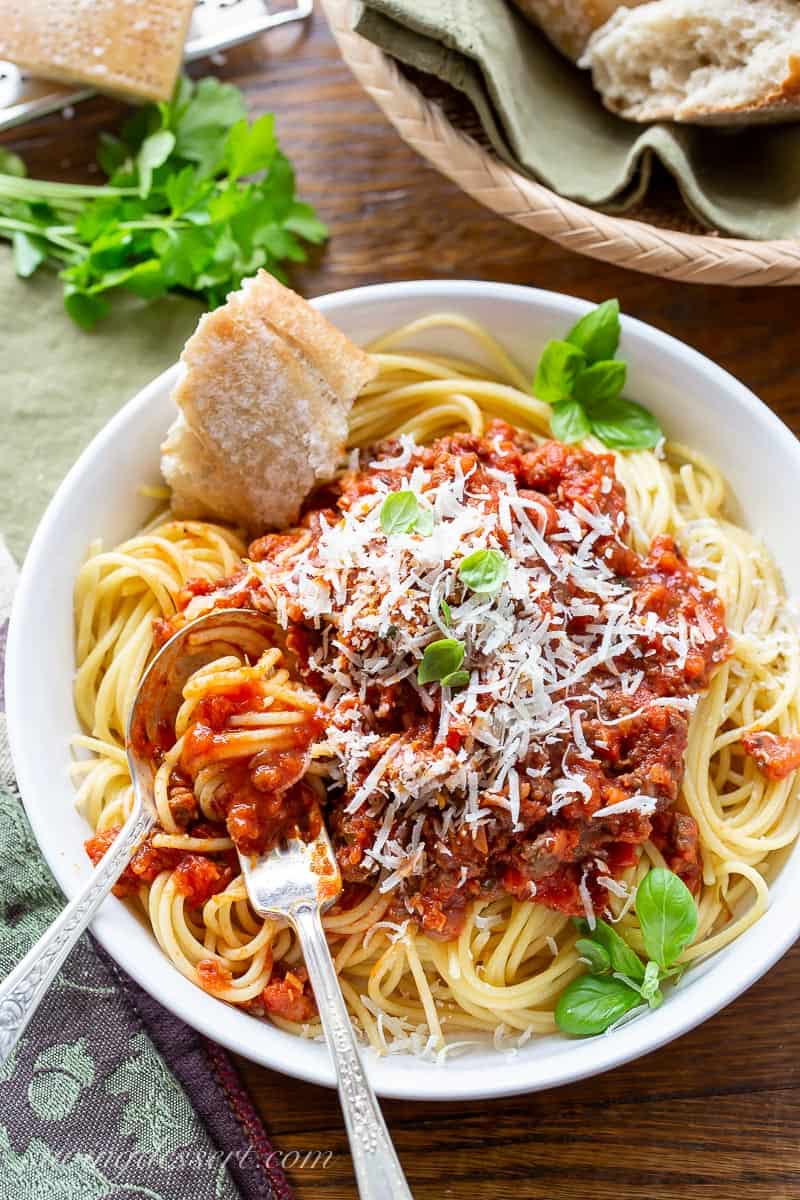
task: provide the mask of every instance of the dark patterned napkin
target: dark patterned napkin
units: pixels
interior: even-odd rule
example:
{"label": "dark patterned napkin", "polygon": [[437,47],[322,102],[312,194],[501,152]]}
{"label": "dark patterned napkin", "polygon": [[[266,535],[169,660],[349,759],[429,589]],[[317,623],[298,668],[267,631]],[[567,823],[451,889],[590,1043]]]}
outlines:
{"label": "dark patterned napkin", "polygon": [[[276,1153],[227,1053],[193,1031],[140,990],[87,934],[73,951],[8,1063],[0,1064],[0,1200],[287,1200],[292,1195]],[[148,311],[135,306],[101,337],[84,335],[62,315],[59,285],[51,280],[29,286],[14,278],[5,249],[0,256],[0,305],[3,444],[0,495],[3,523],[20,555],[50,491],[92,433],[122,401],[175,358],[198,313],[194,303],[169,301]],[[0,977],[7,975],[65,903],[38,850],[16,789],[6,736],[2,679],[8,615],[16,577],[15,564],[0,538]]]}
{"label": "dark patterned napkin", "polygon": [[[287,1200],[292,1194],[265,1130],[228,1055],[219,1046],[194,1032],[145,994],[87,934],[74,949],[9,1061],[0,1065],[0,1197],[21,1200],[128,1200],[134,1196],[159,1200]],[[0,978],[7,974],[57,914],[64,901],[37,848],[14,783],[6,738],[4,695],[0,685]],[[14,563],[0,542],[0,681],[3,667],[9,602],[15,577]]]}

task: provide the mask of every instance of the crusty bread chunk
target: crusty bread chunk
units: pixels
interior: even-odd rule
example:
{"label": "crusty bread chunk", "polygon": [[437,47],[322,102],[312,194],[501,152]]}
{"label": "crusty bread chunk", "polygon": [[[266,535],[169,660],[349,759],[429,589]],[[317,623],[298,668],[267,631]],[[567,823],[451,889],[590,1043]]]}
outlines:
{"label": "crusty bread chunk", "polygon": [[592,38],[580,65],[591,67],[593,80],[607,107],[625,117],[640,122],[668,119],[680,122],[741,124],[796,119],[800,113],[800,3],[796,0],[655,0],[633,10],[619,10]]}
{"label": "crusty bread chunk", "polygon": [[252,532],[287,526],[296,520],[303,500],[316,485],[332,477],[345,448],[350,408],[359,391],[376,373],[372,360],[314,308],[262,270],[216,310],[203,316],[181,355],[183,373],[172,394],[180,412],[162,447],[161,471],[172,492],[172,506],[176,516],[190,518],[211,517],[237,524]]}
{"label": "crusty bread chunk", "polygon": [[539,25],[556,47],[575,61],[582,54],[592,33],[607,21],[617,9],[623,6],[632,8],[646,0],[515,0],[516,5],[530,20]]}

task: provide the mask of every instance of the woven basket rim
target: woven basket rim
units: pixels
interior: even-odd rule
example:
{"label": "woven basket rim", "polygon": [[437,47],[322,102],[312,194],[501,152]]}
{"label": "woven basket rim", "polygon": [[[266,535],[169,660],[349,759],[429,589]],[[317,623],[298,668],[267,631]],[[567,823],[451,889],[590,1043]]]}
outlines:
{"label": "woven basket rim", "polygon": [[453,127],[438,105],[424,97],[417,87],[401,73],[393,59],[352,30],[352,0],[321,0],[321,4],[343,57],[351,71],[407,143],[475,200],[515,223],[579,253],[629,269],[677,281],[734,286],[787,286],[800,284],[800,240],[753,241],[719,235],[693,234],[659,227],[632,218],[609,215],[564,198],[505,164],[465,133]]}

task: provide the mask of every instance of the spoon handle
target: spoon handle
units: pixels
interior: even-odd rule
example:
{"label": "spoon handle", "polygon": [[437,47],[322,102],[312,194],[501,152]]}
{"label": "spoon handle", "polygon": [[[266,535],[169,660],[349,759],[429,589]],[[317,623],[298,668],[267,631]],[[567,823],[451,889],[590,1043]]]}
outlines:
{"label": "spoon handle", "polygon": [[335,1064],[340,1101],[349,1138],[360,1200],[413,1200],[373,1090],[366,1076],[316,905],[300,904],[288,914],[298,934],[317,1003],[328,1046]]}
{"label": "spoon handle", "polygon": [[0,1064],[8,1058],[57,972],[129,861],[135,846],[154,824],[154,817],[147,809],[137,806],[80,891],[66,906],[47,930],[0,985]]}

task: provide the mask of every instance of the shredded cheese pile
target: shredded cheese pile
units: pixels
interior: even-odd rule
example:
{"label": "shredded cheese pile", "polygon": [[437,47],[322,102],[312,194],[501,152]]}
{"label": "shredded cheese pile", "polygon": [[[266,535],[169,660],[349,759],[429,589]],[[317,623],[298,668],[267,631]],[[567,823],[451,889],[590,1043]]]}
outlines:
{"label": "shredded cheese pile", "polygon": [[[373,871],[384,872],[383,891],[425,870],[426,847],[420,831],[433,812],[441,839],[453,828],[477,828],[496,819],[498,808],[507,810],[513,832],[520,830],[520,796],[524,783],[552,773],[552,748],[558,747],[561,761],[550,804],[550,813],[593,794],[579,764],[596,760],[581,723],[588,714],[603,720],[601,705],[611,688],[635,699],[651,663],[681,669],[691,649],[716,635],[708,621],[690,625],[682,615],[672,622],[634,609],[635,589],[607,566],[612,544],[621,545],[626,529],[624,511],[613,519],[578,502],[556,508],[557,530],[542,498],[520,492],[512,472],[481,466],[483,486],[471,487],[474,468],[463,473],[457,454],[449,478],[424,467],[412,438],[402,437],[400,454],[361,467],[373,475],[375,489],[359,495],[335,521],[323,518],[320,533],[286,563],[252,563],[260,585],[271,593],[279,618],[288,625],[290,609],[321,634],[308,666],[326,682],[333,719],[327,739],[336,777],[346,790],[348,814],[366,807],[382,819],[374,843],[366,852]],[[384,734],[375,728],[376,697],[389,695],[399,685],[413,689],[420,709],[435,721],[434,753],[421,753],[411,733]],[[416,681],[426,645],[442,637],[462,641],[470,683],[459,690]],[[389,492],[408,489],[434,517],[431,534],[382,532],[380,509]],[[500,548],[508,563],[507,578],[494,594],[472,593],[458,578],[459,563],[475,549]],[[635,811],[647,816],[656,809],[656,798],[641,793],[593,813],[595,817]],[[647,692],[647,702],[692,710],[697,696],[655,699]],[[600,487],[606,496],[615,484],[610,464]],[[581,632],[569,633],[569,623],[585,617]],[[399,839],[396,826],[402,816],[405,836]]]}

